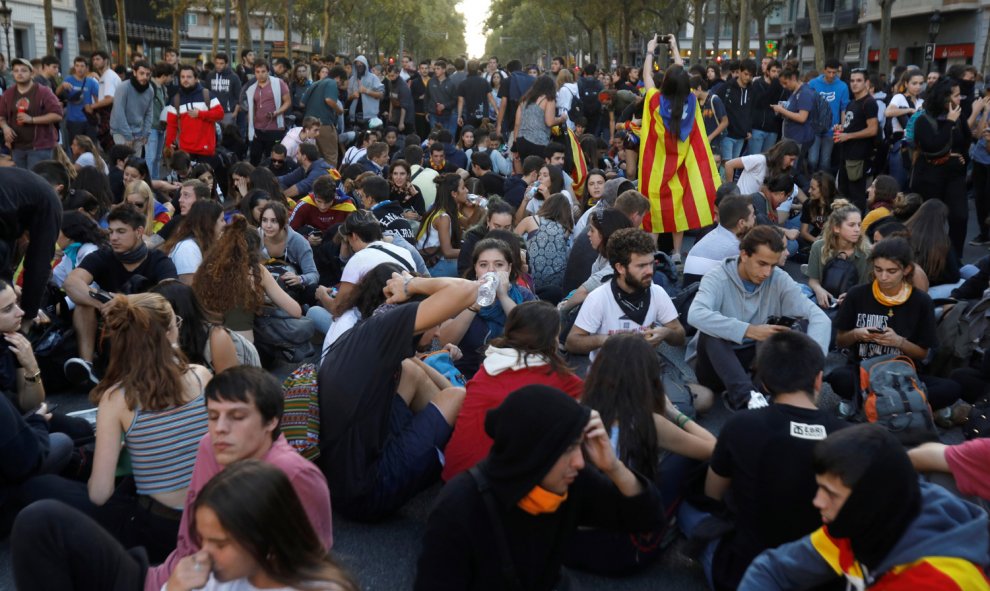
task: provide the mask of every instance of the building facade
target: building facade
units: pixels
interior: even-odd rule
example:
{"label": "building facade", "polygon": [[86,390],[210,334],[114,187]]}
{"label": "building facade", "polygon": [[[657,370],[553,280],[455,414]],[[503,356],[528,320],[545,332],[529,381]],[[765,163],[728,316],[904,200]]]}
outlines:
{"label": "building facade", "polygon": [[[12,11],[11,19],[12,25],[7,36],[0,29],[0,53],[8,54],[8,41],[12,57],[23,57],[29,59],[39,58],[47,54],[47,44],[44,11],[42,0],[7,0],[7,5]],[[55,55],[60,59],[62,71],[66,72],[71,67],[72,59],[79,50],[79,43],[75,0],[52,0],[53,8],[53,26],[55,41]]]}

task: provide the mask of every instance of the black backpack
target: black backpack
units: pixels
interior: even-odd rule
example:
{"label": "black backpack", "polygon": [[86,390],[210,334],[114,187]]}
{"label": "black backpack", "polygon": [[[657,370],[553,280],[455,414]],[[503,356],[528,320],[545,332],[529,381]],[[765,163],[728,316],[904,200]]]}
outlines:
{"label": "black backpack", "polygon": [[813,121],[813,128],[816,134],[820,134],[824,133],[832,128],[833,114],[829,103],[823,95],[813,90],[815,98],[815,107]]}
{"label": "black backpack", "polygon": [[824,289],[835,297],[837,297],[847,292],[852,287],[858,284],[859,273],[853,261],[846,257],[845,253],[840,253],[827,262],[822,270],[821,277],[821,284]]}
{"label": "black backpack", "polygon": [[582,112],[586,117],[598,115],[602,111],[602,106],[598,96],[598,92],[597,85],[592,81],[586,81],[583,77],[577,81]]}

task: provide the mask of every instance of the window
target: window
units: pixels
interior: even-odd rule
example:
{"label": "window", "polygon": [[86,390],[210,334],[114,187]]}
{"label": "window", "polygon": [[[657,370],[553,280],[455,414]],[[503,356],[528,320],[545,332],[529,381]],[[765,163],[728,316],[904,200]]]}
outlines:
{"label": "window", "polygon": [[198,14],[194,12],[187,12],[185,15],[185,24],[188,26],[194,26],[198,25]]}

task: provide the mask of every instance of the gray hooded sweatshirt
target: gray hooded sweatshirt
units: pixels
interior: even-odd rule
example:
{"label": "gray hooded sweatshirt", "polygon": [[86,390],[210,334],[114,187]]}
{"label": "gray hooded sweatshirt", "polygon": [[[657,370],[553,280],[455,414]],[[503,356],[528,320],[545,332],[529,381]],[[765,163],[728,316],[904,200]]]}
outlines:
{"label": "gray hooded sweatshirt", "polygon": [[[738,256],[728,258],[704,275],[688,314],[688,323],[696,328],[698,332],[743,345],[746,331],[751,324],[764,324],[769,316],[785,316],[808,319],[808,335],[819,344],[823,352],[827,355],[831,329],[831,323],[828,317],[813,301],[803,294],[798,284],[782,269],[775,267],[772,275],[751,293],[746,290],[738,271]],[[696,354],[697,333],[687,348],[689,359]]]}
{"label": "gray hooded sweatshirt", "polygon": [[[358,92],[359,85],[363,85],[367,89],[376,92],[384,92],[384,85],[381,81],[372,71],[365,56],[362,55],[355,58],[352,70],[352,74],[348,82],[348,95]],[[366,94],[361,94],[360,99],[362,102],[362,120],[367,120],[378,116],[381,101]],[[352,119],[356,116],[357,106],[357,102],[353,100],[349,108]],[[362,63],[365,68],[365,73],[363,77],[358,78],[357,67],[358,62]]]}

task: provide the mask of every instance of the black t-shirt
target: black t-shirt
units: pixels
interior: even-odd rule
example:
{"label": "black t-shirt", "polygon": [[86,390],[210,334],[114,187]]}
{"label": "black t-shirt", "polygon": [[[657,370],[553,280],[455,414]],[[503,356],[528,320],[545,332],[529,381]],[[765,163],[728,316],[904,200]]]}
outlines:
{"label": "black t-shirt", "polygon": [[717,588],[736,588],[750,562],[762,551],[800,538],[821,526],[820,513],[811,505],[817,489],[812,462],[812,451],[816,443],[846,425],[829,412],[773,403],[769,408],[739,413],[731,417],[720,433],[711,460],[711,469],[720,476],[731,479],[731,485],[725,500],[735,516],[736,531],[718,545],[713,564],[713,575]]}
{"label": "black t-shirt", "polygon": [[[137,293],[145,291],[165,279],[177,279],[176,269],[171,259],[161,251],[155,250],[149,250],[147,257],[132,271],[127,271],[122,264],[118,261],[109,247],[104,247],[84,258],[78,267],[89,272],[93,277],[95,283],[103,290],[115,293]],[[143,277],[146,281],[137,281],[136,276]]]}
{"label": "black t-shirt", "polygon": [[[850,101],[845,114],[844,125],[843,129],[845,133],[852,133],[861,131],[866,129],[868,119],[878,119],[878,106],[876,100],[868,94],[861,99]],[[842,144],[843,160],[863,160],[868,157],[876,140],[875,136],[866,138],[851,140]]]}
{"label": "black t-shirt", "polygon": [[[931,298],[924,292],[914,289],[906,302],[897,306],[885,306],[876,301],[872,292],[872,283],[857,285],[849,290],[833,323],[835,328],[840,331],[845,331],[863,327],[890,328],[900,336],[923,348],[930,348],[936,344],[936,337],[934,308]],[[882,355],[902,353],[899,349],[872,343],[861,343],[849,349],[853,362]]]}
{"label": "black t-shirt", "polygon": [[386,201],[375,205],[371,211],[378,219],[383,227],[383,232],[386,234],[397,235],[411,242],[415,239],[415,235],[408,221],[403,217],[404,209],[397,201]]}
{"label": "black t-shirt", "polygon": [[415,325],[418,303],[407,303],[361,322],[341,336],[327,353],[318,375],[321,425],[320,442],[321,454],[318,463],[334,493],[334,503],[348,504],[366,497],[373,488],[378,464],[388,433],[389,418],[400,375],[401,362],[415,353],[414,341]]}
{"label": "black t-shirt", "polygon": [[490,111],[490,106],[487,98],[491,90],[491,85],[484,78],[479,75],[468,76],[459,86],[458,91],[458,96],[464,99],[463,108],[461,112],[463,117],[466,121],[477,120],[491,116]]}

